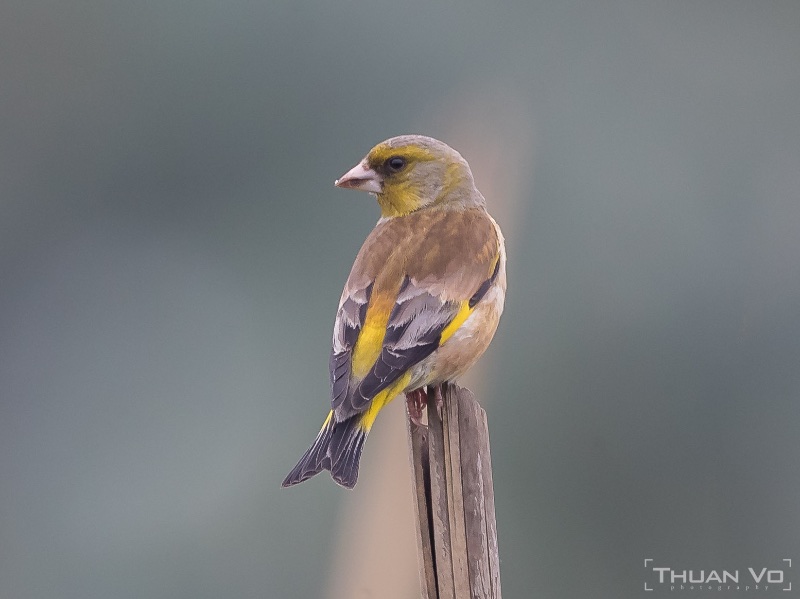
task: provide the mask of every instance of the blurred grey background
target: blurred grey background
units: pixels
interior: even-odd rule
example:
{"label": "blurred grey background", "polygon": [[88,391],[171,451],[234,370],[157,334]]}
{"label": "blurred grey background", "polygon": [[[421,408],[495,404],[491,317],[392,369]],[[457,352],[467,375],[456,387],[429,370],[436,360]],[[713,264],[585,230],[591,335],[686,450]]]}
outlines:
{"label": "blurred grey background", "polygon": [[[360,486],[350,494],[322,476],[288,491],[278,485],[320,426],[328,399],[327,360],[335,305],[355,253],[379,215],[372,197],[333,188],[331,183],[381,139],[414,131],[440,137],[463,152],[509,239],[509,293],[504,321],[475,382],[490,416],[503,588],[507,597],[642,597],[646,557],[676,569],[742,569],[800,558],[800,4],[795,0],[596,0],[481,3],[363,2],[3,0],[0,13],[0,598],[386,598],[404,579],[403,597],[418,597],[403,452],[402,405],[396,401],[369,440]],[[399,468],[381,463],[388,438],[398,439]],[[368,551],[362,533],[389,548]],[[380,527],[400,521],[396,538]]]}

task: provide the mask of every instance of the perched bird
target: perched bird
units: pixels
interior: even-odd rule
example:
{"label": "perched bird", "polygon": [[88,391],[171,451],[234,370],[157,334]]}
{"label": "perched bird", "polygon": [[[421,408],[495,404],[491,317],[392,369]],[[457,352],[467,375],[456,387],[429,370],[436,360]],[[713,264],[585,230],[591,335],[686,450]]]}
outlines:
{"label": "perched bird", "polygon": [[303,482],[326,468],[337,483],[349,489],[355,485],[364,442],[380,410],[400,393],[408,393],[410,405],[424,393],[423,387],[454,380],[472,366],[488,346],[496,330],[503,309],[506,286],[506,257],[502,232],[486,210],[484,196],[476,189],[470,167],[460,154],[441,141],[420,135],[405,135],[389,139],[375,146],[360,163],[335,182],[335,186],[365,191],[376,196],[382,216],[361,247],[343,290],[335,322],[330,360],[331,410],[313,443],[282,483],[284,487]]}

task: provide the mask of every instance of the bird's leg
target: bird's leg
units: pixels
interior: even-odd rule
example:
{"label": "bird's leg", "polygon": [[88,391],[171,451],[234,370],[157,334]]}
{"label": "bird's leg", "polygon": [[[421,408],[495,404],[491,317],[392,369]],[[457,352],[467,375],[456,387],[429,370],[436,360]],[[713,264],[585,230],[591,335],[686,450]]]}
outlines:
{"label": "bird's leg", "polygon": [[425,426],[422,420],[422,414],[427,404],[427,396],[424,388],[420,388],[406,393],[407,408],[409,417],[412,422],[418,426]]}

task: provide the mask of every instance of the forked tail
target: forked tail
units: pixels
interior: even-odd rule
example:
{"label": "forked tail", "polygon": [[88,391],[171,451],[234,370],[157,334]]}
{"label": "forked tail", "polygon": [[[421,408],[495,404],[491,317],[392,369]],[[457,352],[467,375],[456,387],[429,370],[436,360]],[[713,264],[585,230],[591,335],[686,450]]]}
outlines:
{"label": "forked tail", "polygon": [[353,488],[357,481],[360,458],[368,431],[362,424],[362,414],[357,414],[341,422],[336,422],[331,411],[324,423],[314,442],[283,481],[282,486],[287,487],[305,481],[323,470],[329,470],[334,481],[346,488]]}

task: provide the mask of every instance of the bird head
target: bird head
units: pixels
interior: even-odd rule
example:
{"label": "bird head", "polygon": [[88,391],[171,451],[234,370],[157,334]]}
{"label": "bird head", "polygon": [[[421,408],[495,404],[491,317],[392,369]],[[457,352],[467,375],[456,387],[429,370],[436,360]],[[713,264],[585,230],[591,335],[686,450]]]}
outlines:
{"label": "bird head", "polygon": [[455,205],[466,206],[485,203],[483,198],[475,187],[473,177],[468,164],[459,153],[441,141],[420,135],[405,135],[386,140],[376,146],[354,167],[335,182],[335,186],[370,192],[376,196],[381,209],[382,217],[402,216],[428,206]]}

